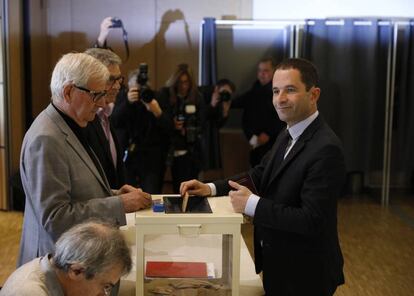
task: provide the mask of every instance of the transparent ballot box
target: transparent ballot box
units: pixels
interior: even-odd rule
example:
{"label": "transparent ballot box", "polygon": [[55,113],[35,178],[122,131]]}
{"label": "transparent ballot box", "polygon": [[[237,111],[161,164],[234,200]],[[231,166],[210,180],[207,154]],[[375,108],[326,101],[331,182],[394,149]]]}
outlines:
{"label": "transparent ballot box", "polygon": [[240,267],[240,226],[243,221],[242,215],[234,212],[228,197],[215,197],[207,199],[213,213],[181,213],[167,214],[163,212],[154,212],[150,210],[139,211],[135,214],[136,236],[136,295],[196,295],[239,295]]}

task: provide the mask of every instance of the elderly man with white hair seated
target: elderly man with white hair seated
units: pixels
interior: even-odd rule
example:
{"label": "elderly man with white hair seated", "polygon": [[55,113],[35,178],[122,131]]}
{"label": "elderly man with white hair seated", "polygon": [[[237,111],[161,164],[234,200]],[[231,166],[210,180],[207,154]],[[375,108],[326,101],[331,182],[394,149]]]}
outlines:
{"label": "elderly man with white hair seated", "polygon": [[132,266],[132,262],[129,249],[121,232],[115,227],[107,223],[99,221],[89,221],[75,226],[63,234],[56,243],[56,250],[54,255],[50,254],[34,259],[20,267],[9,277],[0,293],[1,296],[50,295],[58,296],[85,295],[110,295],[112,288],[116,286],[121,276],[130,272]]}

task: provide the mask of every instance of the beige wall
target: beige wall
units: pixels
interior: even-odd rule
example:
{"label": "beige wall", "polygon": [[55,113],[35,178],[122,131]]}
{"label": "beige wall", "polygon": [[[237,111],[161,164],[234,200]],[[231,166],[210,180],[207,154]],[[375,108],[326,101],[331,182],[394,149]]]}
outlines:
{"label": "beige wall", "polygon": [[[252,14],[252,0],[211,0],[207,1],[195,0],[105,0],[55,0],[51,1],[31,0],[32,49],[33,115],[36,116],[48,103],[50,96],[48,86],[51,69],[61,55],[73,50],[82,51],[93,44],[99,32],[100,21],[107,16],[116,16],[121,18],[128,33],[129,44],[131,53],[129,59],[123,66],[124,75],[138,66],[140,62],[148,62],[150,72],[150,81],[153,87],[158,88],[162,86],[178,63],[187,62],[192,68],[197,77],[198,71],[199,30],[203,17],[250,19]],[[121,30],[113,30],[108,37],[108,44],[124,59],[125,53]]]}
{"label": "beige wall", "polygon": [[[61,55],[71,51],[83,51],[94,43],[99,31],[100,22],[107,16],[116,16],[122,19],[128,33],[130,50],[130,58],[123,66],[124,74],[137,67],[140,62],[148,62],[150,69],[150,82],[155,89],[163,86],[168,77],[178,63],[187,62],[192,68],[198,81],[198,58],[200,25],[203,17],[214,17],[218,19],[252,19],[252,0],[116,0],[30,0],[30,45],[32,73],[31,72],[33,117],[37,116],[47,105],[50,99],[49,84],[52,68]],[[10,119],[9,130],[0,135],[6,148],[0,148],[0,209],[7,208],[8,165],[12,174],[18,170],[21,145],[25,130],[24,77],[23,52],[23,29],[22,6],[21,1],[9,1],[8,2],[8,29],[5,46],[8,62],[5,83],[7,90],[3,99]],[[108,38],[109,45],[124,59],[125,55],[121,31],[113,29]],[[2,126],[7,126],[3,117]]]}

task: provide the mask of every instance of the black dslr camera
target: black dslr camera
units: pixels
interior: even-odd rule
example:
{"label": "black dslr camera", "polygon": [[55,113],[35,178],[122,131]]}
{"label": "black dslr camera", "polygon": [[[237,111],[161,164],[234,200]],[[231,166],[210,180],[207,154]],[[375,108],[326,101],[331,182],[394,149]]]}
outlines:
{"label": "black dslr camera", "polygon": [[121,19],[117,18],[118,17],[113,17],[111,20],[112,24],[108,27],[113,28],[121,28],[123,27],[123,23],[122,23]]}
{"label": "black dslr camera", "polygon": [[231,93],[229,91],[225,90],[224,90],[219,93],[219,101],[222,102],[227,102],[231,100]]}
{"label": "black dslr camera", "polygon": [[197,115],[197,110],[196,105],[192,104],[187,104],[183,102],[179,107],[177,114],[176,113],[177,120],[182,121],[184,121],[184,126],[186,130],[186,141],[188,144],[192,144],[196,143],[201,133],[201,129],[198,124]]}
{"label": "black dslr camera", "polygon": [[139,94],[140,92],[140,98],[146,103],[147,103],[151,102],[155,95],[154,93],[148,85],[147,83],[149,78],[148,75],[148,65],[145,63],[141,63],[139,66],[139,72],[137,76],[137,83],[140,87]]}

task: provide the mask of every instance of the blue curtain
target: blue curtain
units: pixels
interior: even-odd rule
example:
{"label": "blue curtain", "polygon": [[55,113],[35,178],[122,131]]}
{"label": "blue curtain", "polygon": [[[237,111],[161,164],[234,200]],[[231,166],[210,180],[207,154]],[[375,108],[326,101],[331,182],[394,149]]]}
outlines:
{"label": "blue curtain", "polygon": [[[216,43],[216,29],[215,18],[204,18],[204,22],[202,26],[201,63],[201,85],[206,87],[202,89],[206,90],[214,86],[217,80],[217,66]],[[203,170],[218,169],[222,167],[219,133],[219,128],[216,122],[207,120],[203,128],[203,134],[201,142],[201,147],[203,163],[202,168]],[[209,105],[211,97],[211,92],[207,91],[202,92],[207,105]]]}
{"label": "blue curtain", "polygon": [[215,18],[204,18],[204,21],[202,31],[202,41],[201,68],[201,85],[214,85],[217,80],[217,66],[216,43],[216,29]]}
{"label": "blue curtain", "polygon": [[391,164],[392,171],[399,171],[408,174],[412,174],[414,167],[414,139],[413,135],[414,127],[414,21],[404,26],[400,26],[398,31],[397,48],[396,74],[395,83],[395,97],[393,131],[393,140]]}
{"label": "blue curtain", "polygon": [[371,24],[357,25],[354,19],[346,19],[343,25],[339,24],[330,25],[324,20],[314,20],[315,25],[305,25],[300,55],[312,61],[320,71],[321,97],[318,104],[320,112],[342,140],[344,145],[346,161],[348,171],[361,171],[382,170],[385,108],[387,77],[387,60],[388,46],[392,40],[392,27],[388,25],[379,25],[378,20],[370,19]]}

